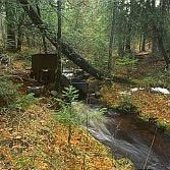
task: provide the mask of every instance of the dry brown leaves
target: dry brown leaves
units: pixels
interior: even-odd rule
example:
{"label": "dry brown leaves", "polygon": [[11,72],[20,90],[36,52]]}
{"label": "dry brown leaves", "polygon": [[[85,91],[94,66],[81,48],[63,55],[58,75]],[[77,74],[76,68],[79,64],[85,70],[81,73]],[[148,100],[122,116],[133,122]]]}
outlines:
{"label": "dry brown leaves", "polygon": [[[130,94],[130,102],[136,106],[137,106],[140,112],[140,116],[145,118],[147,119],[151,118],[155,118],[158,119],[158,123],[164,124],[168,127],[170,128],[170,100],[169,96],[168,96],[158,93],[145,90],[140,91],[134,92]],[[117,85],[110,88],[104,87],[102,91],[102,100],[106,103],[111,106],[116,106],[120,104],[122,100],[122,98],[120,92],[121,92],[123,88]]]}
{"label": "dry brown leaves", "polygon": [[67,129],[65,126],[61,125],[54,120],[53,116],[50,111],[41,104],[37,104],[29,108],[26,112],[22,113],[16,113],[16,115],[12,117],[6,116],[0,120],[0,134],[1,132],[0,141],[0,169],[5,170],[9,169],[18,170],[20,169],[25,170],[33,169],[42,170],[61,170],[78,170],[85,169],[93,170],[97,169],[102,170],[109,170],[113,169],[112,161],[105,147],[100,144],[94,139],[91,138],[86,131],[75,127],[71,143],[71,148],[67,144]]}

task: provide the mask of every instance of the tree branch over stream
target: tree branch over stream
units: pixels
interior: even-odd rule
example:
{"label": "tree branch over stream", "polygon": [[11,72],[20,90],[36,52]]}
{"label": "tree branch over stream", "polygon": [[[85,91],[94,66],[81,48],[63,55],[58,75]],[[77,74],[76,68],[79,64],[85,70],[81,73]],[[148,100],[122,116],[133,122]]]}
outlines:
{"label": "tree branch over stream", "polygon": [[[61,52],[70,60],[75,64],[91,75],[100,80],[104,80],[106,76],[105,77],[104,73],[99,70],[95,68],[86,60],[78,53],[68,44],[64,42],[61,42]],[[57,48],[58,48],[58,44],[59,45],[56,40],[56,37],[51,33],[50,32],[34,9],[28,1],[29,0],[18,0],[22,6],[24,10],[29,16],[33,23],[39,28],[41,32],[43,32],[47,39]],[[127,81],[122,78],[118,77],[113,77],[112,80],[116,82],[123,83]]]}

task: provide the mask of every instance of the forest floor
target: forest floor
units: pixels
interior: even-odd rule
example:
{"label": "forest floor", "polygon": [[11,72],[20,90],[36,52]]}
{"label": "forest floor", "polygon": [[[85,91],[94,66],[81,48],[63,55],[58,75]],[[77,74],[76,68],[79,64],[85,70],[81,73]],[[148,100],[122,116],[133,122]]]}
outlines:
{"label": "forest floor", "polygon": [[135,112],[139,112],[139,116],[145,121],[150,121],[158,125],[159,127],[167,130],[167,133],[170,129],[170,94],[162,94],[158,92],[153,92],[150,87],[159,87],[166,88],[170,91],[170,72],[164,70],[165,66],[164,61],[159,58],[155,58],[150,55],[139,55],[136,57],[138,60],[136,66],[128,68],[120,69],[116,70],[116,75],[128,78],[136,84],[114,84],[110,87],[106,86],[102,89],[102,100],[108,105],[112,107],[123,107],[121,109],[131,113]]}
{"label": "forest floor", "polygon": [[[92,170],[118,170],[133,169],[132,165],[126,160],[122,159],[117,161],[112,158],[111,154],[108,149],[93,138],[89,134],[86,129],[79,127],[75,127],[71,142],[71,146],[68,146],[67,141],[68,131],[67,127],[61,124],[55,119],[53,115],[53,110],[48,106],[52,103],[50,98],[41,97],[37,101],[26,108],[19,110],[8,110],[8,109],[1,113],[0,118],[0,170],[31,170],[35,169],[40,170],[81,170],[85,169]],[[13,65],[11,70],[5,71],[5,75],[13,75],[11,78],[14,83],[18,83],[22,84],[18,93],[21,93],[23,96],[26,95],[26,87],[34,82],[27,81],[29,74],[28,68],[28,64],[24,62],[21,57],[21,59],[13,60]],[[19,55],[22,57],[23,53]]]}
{"label": "forest floor", "polygon": [[[0,115],[0,169],[5,170],[28,170],[32,169],[45,170],[61,170],[76,170],[80,169],[99,170],[128,170],[133,169],[132,164],[125,159],[115,161],[109,150],[89,135],[85,128],[79,127],[75,127],[71,142],[71,148],[67,143],[68,130],[67,127],[59,123],[53,116],[53,110],[50,106],[52,101],[49,97],[46,98],[42,96],[36,103],[32,104],[26,109],[10,111]],[[148,121],[152,120],[160,126],[164,128],[170,129],[170,100],[169,95],[165,95],[151,91],[149,87],[163,87],[170,88],[170,80],[168,74],[164,70],[164,63],[160,60],[154,60],[150,55],[142,55],[137,57],[139,60],[135,68],[123,68],[116,70],[116,74],[120,76],[130,78],[136,85],[124,84],[117,84],[115,83],[111,86],[104,86],[102,89],[102,100],[108,105],[113,107],[122,106],[126,110],[131,109],[131,106],[135,106],[141,118]],[[30,56],[24,52],[24,54],[12,54],[14,59],[12,69],[5,71],[5,75],[12,75],[13,82],[22,84],[19,91],[24,97],[28,85],[39,85],[33,81],[29,81],[29,71],[30,63],[25,61],[22,56]],[[131,91],[132,88],[144,88],[143,90]]]}

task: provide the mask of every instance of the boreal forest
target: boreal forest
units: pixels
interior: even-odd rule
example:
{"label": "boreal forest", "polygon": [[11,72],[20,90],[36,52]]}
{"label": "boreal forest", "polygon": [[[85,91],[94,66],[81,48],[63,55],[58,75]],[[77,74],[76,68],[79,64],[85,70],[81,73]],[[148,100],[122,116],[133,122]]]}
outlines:
{"label": "boreal forest", "polygon": [[166,170],[170,169],[170,0],[0,0],[0,170]]}

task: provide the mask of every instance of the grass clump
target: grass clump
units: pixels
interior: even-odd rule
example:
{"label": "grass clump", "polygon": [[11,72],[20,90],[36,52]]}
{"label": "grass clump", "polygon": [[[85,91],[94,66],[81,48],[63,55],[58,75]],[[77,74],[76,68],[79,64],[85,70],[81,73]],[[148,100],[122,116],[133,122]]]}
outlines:
{"label": "grass clump", "polygon": [[166,70],[168,71],[157,71],[156,73],[152,73],[152,74],[147,76],[143,78],[143,83],[145,86],[154,87],[156,86],[163,87],[170,89],[170,70]]}
{"label": "grass clump", "polygon": [[20,90],[21,84],[17,84],[13,83],[14,82],[5,76],[0,78],[0,109],[2,113],[4,109],[12,110],[19,109],[24,109],[28,106],[36,102],[36,100],[33,95],[34,94],[22,95],[20,92]]}
{"label": "grass clump", "polygon": [[1,84],[0,82],[0,107],[7,106],[11,104],[12,103],[14,103],[17,98],[19,94],[18,95],[18,90],[20,86],[13,83],[12,81],[5,77],[1,77],[0,80]]}
{"label": "grass clump", "polygon": [[117,75],[118,72],[118,76],[121,72],[122,73],[121,77],[122,75],[128,78],[129,78],[133,71],[135,71],[137,67],[138,59],[134,58],[134,56],[128,55],[122,58],[120,58],[120,57],[116,59],[115,70]]}
{"label": "grass clump", "polygon": [[138,113],[138,109],[133,103],[132,99],[131,94],[122,94],[121,97],[121,99],[118,106],[114,107],[113,109],[120,113],[128,114],[131,113]]}

